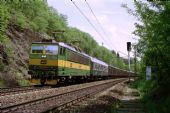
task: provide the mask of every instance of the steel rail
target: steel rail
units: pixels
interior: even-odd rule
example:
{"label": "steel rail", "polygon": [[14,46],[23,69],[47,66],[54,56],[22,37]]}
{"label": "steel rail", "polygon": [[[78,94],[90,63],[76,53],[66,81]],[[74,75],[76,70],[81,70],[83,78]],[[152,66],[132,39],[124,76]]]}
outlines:
{"label": "steel rail", "polygon": [[0,88],[0,96],[10,95],[11,94],[15,94],[22,93],[30,91],[42,90],[47,88],[51,88],[49,87],[35,87],[31,86],[27,86],[25,87],[21,87],[7,88]]}

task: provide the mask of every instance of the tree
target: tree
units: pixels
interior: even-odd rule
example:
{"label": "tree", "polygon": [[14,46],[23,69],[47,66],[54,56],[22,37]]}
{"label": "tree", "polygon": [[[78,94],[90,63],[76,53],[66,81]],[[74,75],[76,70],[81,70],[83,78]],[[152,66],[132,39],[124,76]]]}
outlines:
{"label": "tree", "polygon": [[[135,10],[133,11],[130,9],[125,5],[123,6],[128,9],[129,13],[133,15],[137,18],[139,22],[135,24],[136,28],[135,32],[133,33],[139,37],[140,37],[139,43],[137,45],[137,50],[140,55],[142,59],[142,66],[143,72],[145,71],[145,67],[148,66],[152,66],[152,79],[151,84],[153,84],[149,86],[149,88],[151,99],[159,101],[162,99],[161,97],[164,97],[164,99],[169,99],[170,92],[170,75],[169,77],[170,71],[169,72],[170,66],[170,16],[170,2],[168,1],[160,1],[156,0],[152,1],[147,1],[143,2],[134,0]],[[162,104],[162,109],[160,106],[159,112],[164,113],[170,112],[166,110],[170,107],[170,106],[164,105],[164,109]]]}

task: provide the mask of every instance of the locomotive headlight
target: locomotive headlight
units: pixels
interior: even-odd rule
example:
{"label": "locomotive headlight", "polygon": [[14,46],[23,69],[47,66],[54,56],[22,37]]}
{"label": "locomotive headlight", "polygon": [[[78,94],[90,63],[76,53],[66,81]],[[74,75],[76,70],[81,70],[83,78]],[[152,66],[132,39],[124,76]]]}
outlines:
{"label": "locomotive headlight", "polygon": [[46,55],[43,55],[40,57],[45,58],[46,58]]}

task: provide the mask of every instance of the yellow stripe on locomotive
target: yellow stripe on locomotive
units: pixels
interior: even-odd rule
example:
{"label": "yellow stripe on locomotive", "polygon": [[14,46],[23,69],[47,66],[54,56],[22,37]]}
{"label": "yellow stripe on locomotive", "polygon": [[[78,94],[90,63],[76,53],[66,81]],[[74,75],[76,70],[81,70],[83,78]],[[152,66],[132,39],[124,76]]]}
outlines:
{"label": "yellow stripe on locomotive", "polygon": [[90,70],[90,66],[77,63],[69,61],[61,60],[46,60],[46,63],[44,64],[40,63],[42,62],[42,59],[29,59],[29,65],[42,66],[53,66],[64,67],[77,69],[86,70]]}

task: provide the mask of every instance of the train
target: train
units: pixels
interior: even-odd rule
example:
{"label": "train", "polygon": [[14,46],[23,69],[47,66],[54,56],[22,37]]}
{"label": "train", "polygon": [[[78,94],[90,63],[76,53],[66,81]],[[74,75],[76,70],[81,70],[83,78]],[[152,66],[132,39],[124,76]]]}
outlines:
{"label": "train", "polygon": [[30,81],[35,85],[55,85],[61,83],[66,83],[72,81],[72,82],[89,81],[97,80],[102,79],[106,79],[116,77],[127,77],[129,74],[134,75],[134,73],[111,66],[103,61],[89,55],[84,52],[79,48],[73,45],[68,44],[61,42],[57,42],[53,40],[43,40],[39,42],[33,42],[31,45],[29,57],[29,69],[28,74],[32,75]]}

